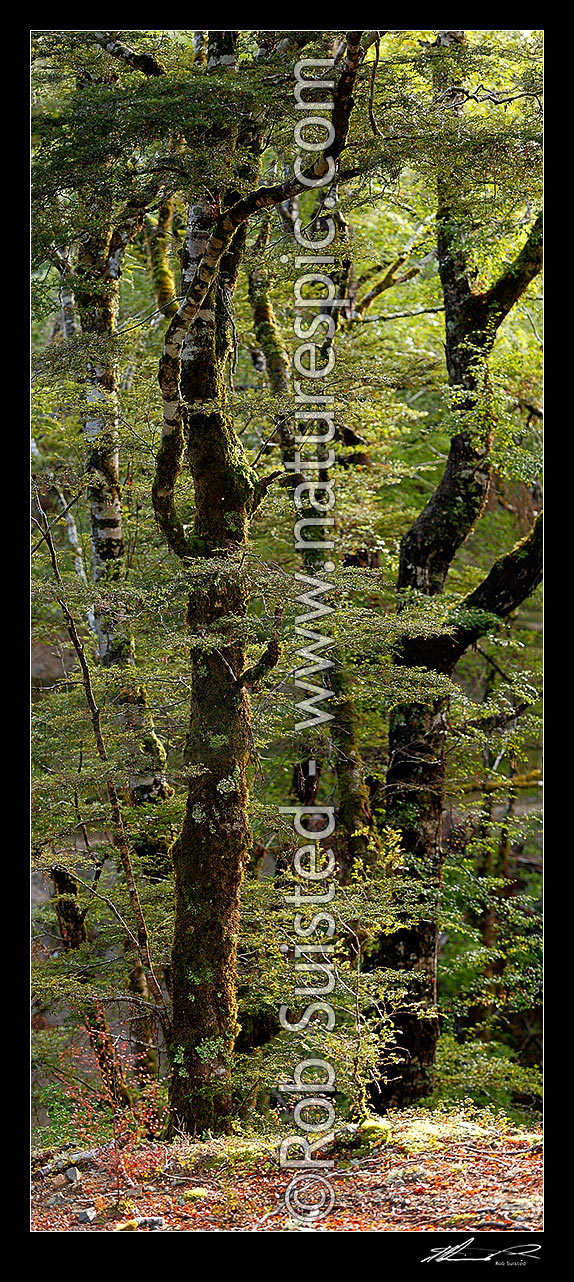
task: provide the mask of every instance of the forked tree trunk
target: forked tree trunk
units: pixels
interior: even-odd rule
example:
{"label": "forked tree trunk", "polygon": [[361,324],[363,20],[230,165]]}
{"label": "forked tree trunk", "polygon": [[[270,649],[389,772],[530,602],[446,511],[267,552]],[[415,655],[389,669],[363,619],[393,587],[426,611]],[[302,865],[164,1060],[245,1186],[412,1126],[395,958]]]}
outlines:
{"label": "forked tree trunk", "polygon": [[[243,152],[237,167],[238,181],[251,187],[247,194],[218,192],[220,213],[200,205],[191,207],[182,266],[189,280],[183,300],[168,329],[159,368],[164,424],[152,494],[155,514],[172,550],[180,557],[208,557],[204,584],[190,594],[189,618],[193,636],[192,710],[189,745],[194,765],[184,826],[173,850],[176,879],[176,918],[173,962],[172,1125],[196,1132],[210,1125],[226,1126],[230,1108],[230,1055],[236,1024],[235,962],[238,895],[248,847],[246,769],[249,740],[248,702],[244,691],[278,661],[276,629],[263,655],[249,672],[241,671],[244,594],[236,554],[245,545],[251,518],[275,474],[259,481],[226,414],[223,376],[230,363],[232,332],[230,306],[250,216],[299,194],[307,181],[296,177],[270,187],[257,187],[257,169],[261,140],[251,119],[232,132]],[[334,142],[307,171],[313,182],[337,161],[346,142],[353,92],[362,55],[359,32],[351,32],[333,109]],[[193,534],[189,535],[176,508],[175,489],[186,450],[193,479],[195,514]],[[235,64],[237,33],[209,33],[207,71]],[[207,630],[216,626],[217,641]],[[206,399],[218,408],[207,410]]]}

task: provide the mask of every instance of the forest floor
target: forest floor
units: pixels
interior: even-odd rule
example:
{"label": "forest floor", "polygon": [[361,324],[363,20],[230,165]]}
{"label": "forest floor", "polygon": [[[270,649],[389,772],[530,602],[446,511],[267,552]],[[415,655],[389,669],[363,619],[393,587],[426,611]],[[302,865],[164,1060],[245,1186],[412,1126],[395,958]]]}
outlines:
{"label": "forest floor", "polygon": [[32,1232],[191,1231],[210,1232],[363,1231],[541,1231],[541,1133],[488,1114],[472,1120],[463,1112],[446,1114],[407,1110],[388,1115],[389,1140],[373,1144],[368,1151],[336,1151],[329,1179],[335,1191],[335,1203],[329,1214],[314,1226],[301,1229],[284,1206],[284,1191],[291,1175],[278,1169],[277,1143],[253,1135],[195,1143],[183,1138],[170,1143],[107,1144],[79,1154],[71,1145],[64,1151],[42,1154],[42,1166],[35,1165],[32,1192]]}

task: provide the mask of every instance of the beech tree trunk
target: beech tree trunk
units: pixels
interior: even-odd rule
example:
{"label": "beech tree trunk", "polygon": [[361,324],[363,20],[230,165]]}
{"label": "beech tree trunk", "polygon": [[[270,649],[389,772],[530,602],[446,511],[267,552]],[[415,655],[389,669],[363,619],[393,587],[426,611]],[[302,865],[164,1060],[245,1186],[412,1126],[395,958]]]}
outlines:
{"label": "beech tree trunk", "polygon": [[[407,588],[431,595],[441,592],[455,554],[471,532],[486,504],[491,472],[489,456],[493,424],[490,416],[487,360],[500,325],[542,266],[542,217],[536,217],[522,249],[489,290],[473,295],[464,245],[467,220],[464,175],[439,179],[437,210],[437,251],[445,311],[445,352],[449,384],[459,392],[458,405],[469,426],[453,436],[444,473],[428,503],[402,539],[398,577],[399,611]],[[411,974],[412,1008],[398,1012],[395,1022],[396,1043],[404,1058],[401,1067],[373,1098],[376,1106],[400,1104],[419,1098],[431,1089],[439,1027],[436,990],[438,923],[442,861],[442,815],[445,794],[447,701],[436,700],[428,704],[404,705],[394,710],[390,722],[387,782],[387,811],[390,821],[400,829],[408,871],[421,882],[420,921],[380,940],[378,964]],[[540,518],[525,541],[496,563],[479,588],[462,603],[465,607],[483,608],[502,619],[529,595],[542,577]],[[488,628],[483,624],[458,628],[454,637],[411,638],[398,645],[395,661],[451,675],[465,648]],[[436,44],[441,49],[452,46],[450,63],[442,55],[435,81],[437,89],[460,79],[457,67],[465,32],[440,32]]]}
{"label": "beech tree trunk", "polygon": [[[242,626],[247,607],[247,592],[236,553],[245,545],[251,515],[264,491],[242,448],[226,408],[226,379],[232,367],[233,341],[230,308],[245,240],[245,229],[240,225],[219,260],[192,324],[183,316],[185,301],[174,317],[166,337],[159,378],[164,402],[164,432],[158,456],[153,496],[157,519],[175,553],[206,558],[205,570],[195,570],[196,583],[189,595],[187,616],[192,636],[191,709],[186,755],[191,771],[184,823],[172,850],[175,879],[175,920],[171,972],[173,1015],[170,1046],[171,1065],[170,1110],[172,1127],[196,1133],[225,1128],[231,1111],[231,1055],[237,1033],[236,956],[239,921],[239,895],[250,844],[247,814],[247,767],[250,749],[249,672],[245,672],[245,645]],[[216,209],[208,199],[190,206],[182,262],[182,294],[189,292],[216,226]],[[193,534],[184,529],[176,508],[173,491],[185,453],[192,474],[195,502]],[[209,33],[208,68],[233,65],[235,33]],[[278,658],[278,648],[270,647],[269,665]]]}
{"label": "beech tree trunk", "polygon": [[193,644],[191,710],[187,757],[193,767],[182,830],[172,850],[175,873],[175,927],[172,954],[173,1015],[171,1054],[173,1069],[170,1099],[174,1125],[197,1131],[220,1128],[231,1111],[230,1058],[237,1032],[236,954],[239,925],[239,895],[250,844],[247,810],[246,772],[249,755],[249,695],[235,677],[245,667],[242,642],[231,640],[216,651],[209,649],[209,630],[234,632],[229,615],[239,621],[245,611],[245,595],[236,571],[231,570],[191,595],[188,614],[195,634],[205,635],[207,645]]}
{"label": "beech tree trunk", "polygon": [[[88,454],[86,462],[91,535],[91,575],[94,586],[100,590],[89,612],[89,620],[96,638],[98,659],[103,666],[121,669],[113,697],[117,722],[124,729],[130,749],[128,790],[133,804],[157,803],[173,794],[165,775],[166,753],[155,732],[145,687],[136,683],[131,674],[135,660],[134,640],[128,613],[117,602],[110,608],[103,605],[101,595],[107,585],[118,585],[125,572],[120,475],[118,367],[111,353],[119,309],[119,287],[126,248],[143,224],[144,206],[125,207],[123,221],[113,228],[105,203],[99,210],[101,220],[97,230],[80,245],[75,271],[75,297],[68,288],[67,313],[75,305],[83,336],[100,344],[100,351],[88,362],[86,385],[90,410],[83,425]],[[158,1073],[157,1034],[154,1018],[145,1008],[151,1003],[146,974],[137,957],[133,958],[128,979],[135,998],[135,1011],[130,1028],[137,1076],[143,1083]],[[165,245],[157,228],[153,258],[154,280],[161,275]],[[143,854],[158,870],[158,852],[151,852],[148,837]],[[102,1056],[110,1041],[103,1031],[104,1013],[100,1014]],[[169,234],[171,209],[162,206],[160,212]],[[163,74],[161,69],[152,70],[151,65],[138,67],[147,74]],[[119,45],[113,52],[121,58],[130,51]],[[161,285],[169,290],[165,269]]]}
{"label": "beech tree trunk", "polygon": [[[438,914],[443,857],[442,832],[445,786],[448,701],[442,698],[427,704],[405,704],[394,710],[391,718],[387,780],[387,814],[392,823],[400,829],[408,872],[420,881],[420,918],[415,923],[381,939],[376,963],[395,970],[408,971],[412,978],[412,1008],[398,1012],[395,1022],[396,1044],[405,1057],[398,1073],[372,1097],[376,1106],[397,1105],[420,1097],[430,1091],[439,1029],[436,1001]],[[481,584],[462,601],[456,616],[467,621],[454,624],[452,632],[404,639],[396,661],[451,676],[459,659],[469,647],[511,613],[528,597],[542,579],[542,514],[526,537],[497,561]]]}

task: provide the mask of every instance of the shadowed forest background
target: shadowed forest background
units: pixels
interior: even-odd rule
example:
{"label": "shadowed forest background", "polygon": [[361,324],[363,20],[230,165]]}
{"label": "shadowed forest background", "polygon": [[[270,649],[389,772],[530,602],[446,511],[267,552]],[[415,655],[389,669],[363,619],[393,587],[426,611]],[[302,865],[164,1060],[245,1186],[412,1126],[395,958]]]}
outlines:
{"label": "shadowed forest background", "polygon": [[[32,750],[32,1117],[39,1231],[120,1226],[248,1231],[268,1215],[277,1143],[293,1131],[297,1094],[281,1091],[299,1061],[318,1056],[336,1069],[334,1155],[363,1201],[324,1222],[336,1232],[394,1228],[531,1228],[537,1224],[525,1158],[510,1203],[495,1172],[487,1203],[436,1212],[441,1195],[420,1177],[430,1209],[387,1222],[367,1180],[399,1155],[407,1192],[430,1148],[513,1146],[537,1154],[541,1103],[542,176],[541,33],[534,31],[44,31],[32,32],[32,624],[33,745]],[[305,450],[294,415],[301,380],[292,360],[311,315],[295,293],[302,235],[320,242],[332,217],[336,227],[327,267],[343,306],[315,297],[316,330],[335,422],[333,440],[311,447],[337,500],[300,496]],[[310,904],[294,920],[293,823],[280,806],[334,806],[333,938]],[[323,553],[294,545],[294,523],[323,511],[333,518],[330,614],[307,622],[307,642],[295,631],[301,593],[323,578]],[[294,963],[303,939],[336,968],[333,1029],[318,1014],[305,1022]],[[299,732],[297,675],[328,690],[329,721]],[[302,153],[293,136],[303,113],[333,122],[329,143]],[[187,1212],[144,1202],[160,1178],[190,1184]],[[331,59],[304,88],[307,112],[296,109],[294,67],[299,59]],[[220,1170],[246,1172],[244,1189],[227,1187],[220,1215],[210,1175]],[[297,178],[296,156],[312,176],[333,167],[332,185],[314,188]],[[458,1148],[443,1185],[466,1176]]]}

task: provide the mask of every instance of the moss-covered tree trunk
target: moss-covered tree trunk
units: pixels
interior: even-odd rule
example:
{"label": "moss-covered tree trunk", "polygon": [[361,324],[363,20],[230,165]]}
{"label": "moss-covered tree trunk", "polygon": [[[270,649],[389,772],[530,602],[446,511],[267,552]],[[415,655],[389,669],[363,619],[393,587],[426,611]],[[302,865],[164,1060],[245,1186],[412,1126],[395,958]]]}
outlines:
{"label": "moss-covered tree trunk", "polygon": [[410,972],[410,1004],[394,1016],[396,1044],[404,1059],[397,1074],[393,1073],[389,1082],[381,1084],[380,1103],[398,1104],[418,1098],[429,1091],[439,1032],[437,1006],[437,930],[442,864],[442,812],[445,800],[447,701],[440,699],[429,704],[404,704],[394,709],[391,715],[389,735],[389,757],[386,781],[386,812],[389,823],[400,830],[406,872],[421,886],[418,907],[408,910],[418,921],[381,938],[377,952],[377,963],[392,970]]}
{"label": "moss-covered tree trunk", "polygon": [[[247,809],[246,773],[249,753],[249,694],[236,678],[245,667],[242,641],[232,639],[245,610],[245,595],[236,569],[211,576],[190,598],[189,617],[195,636],[205,635],[205,644],[196,641],[192,649],[191,712],[187,754],[192,769],[183,827],[172,851],[175,876],[175,926],[172,953],[173,1016],[171,1055],[173,1068],[170,1099],[173,1123],[190,1130],[220,1129],[230,1112],[230,1058],[237,1032],[236,955],[239,924],[239,894],[250,843]],[[228,642],[214,649],[210,640],[214,627]]]}
{"label": "moss-covered tree trunk", "polygon": [[[257,476],[248,463],[225,406],[225,375],[231,356],[228,304],[234,286],[243,242],[223,259],[218,278],[206,297],[199,319],[188,336],[182,353],[181,390],[188,460],[194,484],[195,516],[191,549],[206,558],[205,568],[194,571],[197,584],[190,593],[187,614],[192,637],[191,707],[187,751],[190,779],[184,824],[172,851],[175,879],[175,925],[172,958],[173,1021],[171,1048],[172,1072],[170,1100],[173,1125],[195,1132],[224,1127],[231,1111],[230,1059],[237,1031],[236,956],[239,919],[239,895],[250,842],[247,814],[247,767],[250,748],[249,675],[245,668],[245,622],[247,595],[238,552],[246,543],[250,517],[259,493]],[[192,274],[209,229],[209,210],[199,205],[191,207],[182,274]],[[222,407],[204,412],[205,401]]]}
{"label": "moss-covered tree trunk", "polygon": [[[245,624],[247,593],[238,555],[246,543],[251,515],[263,493],[257,475],[247,460],[228,411],[226,385],[232,371],[234,338],[230,309],[245,240],[245,227],[240,225],[221,257],[192,325],[185,317],[185,301],[167,331],[159,377],[164,403],[164,428],[153,491],[155,513],[173,551],[181,557],[194,556],[193,586],[188,599],[187,618],[191,633],[191,703],[186,755],[191,773],[184,822],[172,850],[175,881],[175,919],[171,972],[173,1018],[170,1045],[171,1066],[170,1105],[172,1127],[195,1133],[226,1128],[231,1112],[231,1056],[237,1032],[236,954],[239,924],[239,896],[250,843],[247,809],[247,770],[250,748],[249,683],[260,674],[245,669]],[[211,198],[190,205],[182,261],[182,294],[189,291],[216,227],[216,209]],[[175,501],[175,486],[185,454],[191,474],[195,504],[193,531],[190,535],[180,520]],[[235,47],[234,33],[209,33],[208,67],[231,66]],[[277,646],[270,646],[269,665],[277,659]]]}

